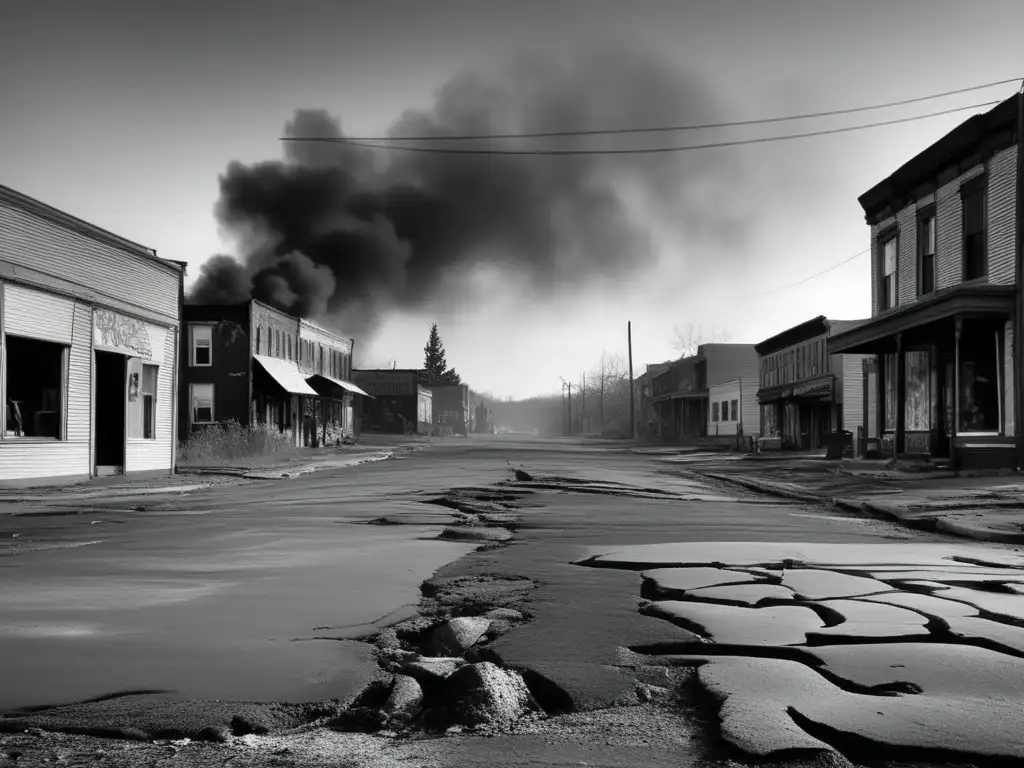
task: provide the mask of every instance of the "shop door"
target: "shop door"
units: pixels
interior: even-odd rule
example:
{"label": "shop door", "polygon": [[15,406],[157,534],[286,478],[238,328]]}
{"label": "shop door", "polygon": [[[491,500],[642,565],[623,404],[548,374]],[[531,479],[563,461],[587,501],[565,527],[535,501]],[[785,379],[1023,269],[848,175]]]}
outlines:
{"label": "shop door", "polygon": [[947,356],[943,356],[936,367],[937,373],[937,382],[936,391],[938,400],[936,409],[937,423],[936,428],[933,432],[933,456],[946,458],[950,457],[950,446],[954,413],[954,387],[955,381],[953,361]]}
{"label": "shop door", "polygon": [[126,357],[115,353],[95,351],[95,413],[94,438],[94,462],[96,466],[96,474],[109,474],[123,471],[126,439],[126,404],[127,400]]}

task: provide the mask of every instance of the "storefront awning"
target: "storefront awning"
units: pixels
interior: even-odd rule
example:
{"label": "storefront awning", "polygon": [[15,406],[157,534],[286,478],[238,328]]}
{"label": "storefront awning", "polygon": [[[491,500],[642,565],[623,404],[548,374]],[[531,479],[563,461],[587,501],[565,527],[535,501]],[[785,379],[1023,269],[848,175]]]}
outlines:
{"label": "storefront awning", "polygon": [[654,403],[677,399],[699,399],[708,398],[709,394],[707,390],[679,390],[650,397],[648,400],[649,403]]}
{"label": "storefront awning", "polygon": [[789,400],[815,400],[830,399],[834,397],[834,376],[830,374],[783,385],[778,385],[758,390],[757,395],[759,403],[763,404],[773,402]]}
{"label": "storefront awning", "polygon": [[300,395],[317,396],[317,392],[307,383],[304,377],[295,364],[290,361],[258,355],[252,356],[270,376],[287,392]]}
{"label": "storefront awning", "polygon": [[973,317],[1012,317],[1014,309],[1014,286],[983,283],[963,283],[939,291],[928,297],[887,312],[828,338],[828,354],[876,354],[890,351],[891,341],[899,333],[908,333],[940,321],[945,321],[957,315]]}
{"label": "storefront awning", "polygon": [[307,381],[314,378],[321,378],[351,393],[371,398],[373,397],[357,386],[349,382],[321,374],[316,374],[313,376],[307,377]]}

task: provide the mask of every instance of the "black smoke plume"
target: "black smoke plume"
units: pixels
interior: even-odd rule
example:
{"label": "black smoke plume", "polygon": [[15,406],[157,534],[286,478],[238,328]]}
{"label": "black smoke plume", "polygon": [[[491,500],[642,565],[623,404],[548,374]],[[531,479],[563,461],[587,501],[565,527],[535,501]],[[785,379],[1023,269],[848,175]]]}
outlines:
{"label": "black smoke plume", "polygon": [[[284,142],[284,160],[247,165],[233,161],[221,177],[217,218],[238,241],[240,261],[218,255],[205,264],[189,299],[213,303],[255,297],[296,315],[331,319],[347,333],[366,334],[391,309],[439,308],[477,298],[466,294],[464,278],[472,266],[483,264],[507,269],[529,287],[531,299],[553,298],[586,288],[593,279],[620,279],[642,273],[652,262],[653,248],[644,226],[644,215],[661,215],[686,235],[718,237],[733,230],[736,221],[706,189],[732,177],[722,158],[700,155],[478,156],[375,150],[339,144]],[[405,112],[391,128],[390,136],[431,136],[572,130],[709,121],[715,117],[713,100],[702,86],[667,64],[637,51],[604,50],[561,61],[526,58],[493,75],[463,72],[438,89],[432,110]],[[616,148],[686,141],[683,135],[436,142],[430,146],[492,148]],[[343,137],[340,123],[321,110],[299,110],[285,128],[289,137]]]}

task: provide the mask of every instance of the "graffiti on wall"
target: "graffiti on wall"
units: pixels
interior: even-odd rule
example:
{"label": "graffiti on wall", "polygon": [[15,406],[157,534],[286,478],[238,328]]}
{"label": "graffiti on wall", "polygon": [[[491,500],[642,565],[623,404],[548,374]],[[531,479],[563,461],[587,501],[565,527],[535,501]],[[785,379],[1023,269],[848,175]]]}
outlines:
{"label": "graffiti on wall", "polygon": [[130,350],[143,358],[152,358],[153,352],[151,341],[145,323],[140,320],[124,316],[109,310],[101,309],[96,309],[94,316],[94,328],[96,345],[103,347]]}

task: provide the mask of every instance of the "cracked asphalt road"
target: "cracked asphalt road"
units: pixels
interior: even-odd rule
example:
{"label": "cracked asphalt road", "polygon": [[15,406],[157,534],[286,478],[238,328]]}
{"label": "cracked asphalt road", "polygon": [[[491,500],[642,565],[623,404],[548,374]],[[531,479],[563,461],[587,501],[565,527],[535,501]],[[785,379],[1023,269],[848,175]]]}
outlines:
{"label": "cracked asphalt road", "polygon": [[[4,592],[3,612],[11,617],[0,637],[0,677],[21,681],[6,706],[79,700],[136,686],[177,689],[171,698],[254,698],[250,685],[266,685],[264,698],[299,701],[325,691],[357,690],[367,671],[359,643],[279,642],[314,635],[315,627],[365,626],[386,615],[397,616],[417,598],[416,587],[435,568],[439,577],[503,575],[531,578],[530,621],[496,640],[487,652],[503,665],[532,671],[548,688],[549,700],[572,712],[501,736],[502,765],[722,765],[736,756],[717,736],[717,715],[699,701],[680,704],[671,717],[640,716],[647,704],[638,694],[638,655],[627,651],[698,637],[666,620],[641,614],[640,575],[616,569],[587,568],[572,564],[598,551],[669,542],[801,542],[874,544],[947,541],[940,535],[907,530],[885,522],[702,483],[644,455],[558,441],[484,436],[445,440],[405,459],[292,479],[203,491],[183,500],[151,504],[143,512],[109,510],[102,515],[1,521],[6,542],[17,524],[23,541],[64,545],[89,540],[101,543],[0,557],[17,586]],[[516,516],[511,544],[473,551],[474,543],[429,540],[442,531],[446,509],[419,503],[456,487],[481,487],[510,479],[509,463],[540,477],[629,485],[642,493],[579,492],[540,481]],[[496,740],[465,734],[395,747],[404,759],[443,765],[494,765]],[[80,631],[91,623],[129,628],[133,617],[152,630],[131,656],[131,632],[96,637]],[[198,685],[192,692],[162,682],[159,670],[190,670]],[[113,683],[133,659],[153,677]],[[579,737],[581,727],[595,724],[605,743]],[[176,630],[191,629],[191,643],[175,647]],[[258,756],[236,754],[234,764],[263,764]],[[314,765],[319,758],[295,758],[288,765]],[[384,518],[392,525],[363,527],[360,523]],[[276,685],[292,690],[286,697],[269,690]]]}

